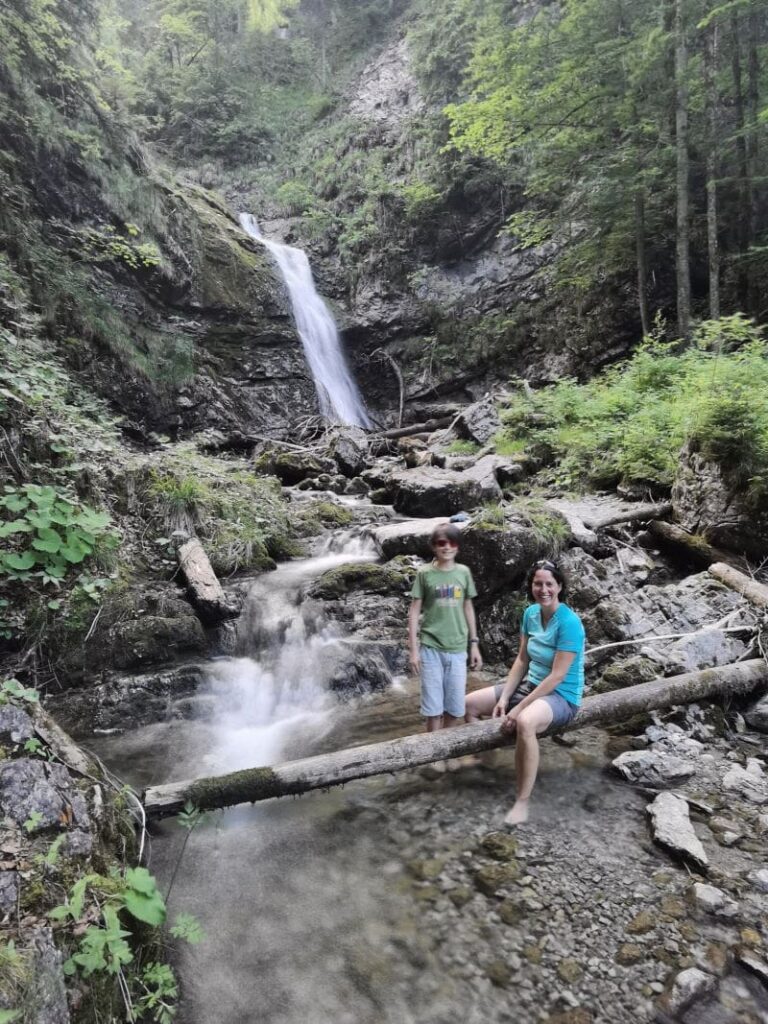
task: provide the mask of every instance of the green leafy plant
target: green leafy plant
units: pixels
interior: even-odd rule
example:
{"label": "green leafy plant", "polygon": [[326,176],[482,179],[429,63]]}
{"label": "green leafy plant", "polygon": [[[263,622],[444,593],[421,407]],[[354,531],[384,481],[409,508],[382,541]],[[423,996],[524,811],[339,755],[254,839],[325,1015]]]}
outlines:
{"label": "green leafy plant", "polygon": [[150,1015],[152,1020],[160,1024],[169,1024],[175,1018],[176,1010],[171,1001],[178,998],[178,985],[172,969],[166,964],[151,962],[144,967],[139,980],[144,990],[136,1004],[136,1012],[139,1017]]}
{"label": "green leafy plant", "polygon": [[23,822],[22,826],[27,833],[30,833],[36,830],[43,820],[43,814],[37,811],[33,811],[27,819]]}
{"label": "green leafy plant", "polygon": [[12,678],[4,680],[0,684],[0,705],[8,703],[24,703],[37,704],[39,701],[39,695],[38,691],[32,688],[25,687],[17,680]]}
{"label": "green leafy plant", "polygon": [[99,971],[105,971],[109,974],[117,974],[124,964],[130,963],[134,955],[125,939],[132,934],[121,926],[116,909],[108,904],[103,910],[104,927],[92,925],[87,928],[80,944],[79,951],[63,963],[64,974],[71,975],[79,971],[86,978]]}
{"label": "green leafy plant", "polygon": [[72,569],[93,555],[117,548],[120,538],[112,528],[109,515],[94,510],[51,486],[24,484],[17,487],[6,484],[0,503],[6,518],[0,525],[0,537],[13,539],[15,549],[0,552],[0,576],[23,582],[35,576],[45,584],[58,584]]}

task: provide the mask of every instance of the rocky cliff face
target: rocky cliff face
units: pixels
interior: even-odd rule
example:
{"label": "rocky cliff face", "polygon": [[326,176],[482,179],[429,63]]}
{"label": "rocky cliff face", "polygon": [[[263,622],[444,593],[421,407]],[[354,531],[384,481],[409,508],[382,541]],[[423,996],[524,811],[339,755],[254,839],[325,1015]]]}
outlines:
{"label": "rocky cliff face", "polygon": [[[170,436],[207,429],[281,432],[299,415],[315,413],[314,392],[281,286],[265,253],[247,239],[226,207],[205,190],[179,181],[151,157],[98,92],[92,69],[92,42],[77,6],[62,1],[51,23],[31,17],[26,24],[11,12],[2,18],[3,43],[0,47],[0,124],[5,146],[0,172],[0,197],[4,211],[0,228],[0,280],[5,295],[15,274],[26,281],[50,334],[73,367],[80,371],[128,417],[130,430],[140,437],[151,431]],[[13,302],[5,312],[13,320]]]}

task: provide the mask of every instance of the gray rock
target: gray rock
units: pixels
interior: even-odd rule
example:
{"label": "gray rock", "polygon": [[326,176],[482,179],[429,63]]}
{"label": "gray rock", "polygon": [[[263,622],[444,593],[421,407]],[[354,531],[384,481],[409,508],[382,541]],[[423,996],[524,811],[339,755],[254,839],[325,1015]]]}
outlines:
{"label": "gray rock", "polygon": [[753,758],[749,758],[745,768],[738,765],[731,767],[722,779],[722,784],[725,789],[737,793],[746,799],[760,805],[768,803],[768,781],[759,762]]}
{"label": "gray rock", "polygon": [[744,713],[744,718],[749,726],[759,732],[764,733],[768,733],[768,693],[753,703]]}
{"label": "gray rock", "polygon": [[768,552],[768,512],[765,507],[758,509],[748,498],[743,480],[729,480],[727,469],[707,460],[691,443],[683,447],[678,465],[678,473],[672,489],[672,500],[675,518],[687,531],[705,534],[710,543],[761,558]]}
{"label": "gray rock", "polygon": [[366,434],[360,428],[349,427],[340,429],[331,446],[332,456],[340,473],[349,478],[358,476],[366,466],[368,451],[368,444]]}
{"label": "gray rock", "polygon": [[763,892],[768,893],[768,868],[761,868],[749,873],[749,880],[752,882],[753,886]]}
{"label": "gray rock", "polygon": [[627,751],[619,755],[611,764],[630,782],[655,787],[664,787],[673,786],[691,777],[696,769],[690,762],[674,755],[651,750]]}
{"label": "gray rock", "polygon": [[768,988],[768,963],[764,960],[760,959],[755,953],[742,946],[736,956],[736,961],[751,973],[758,977],[765,987]]}
{"label": "gray rock", "polygon": [[713,993],[717,987],[717,982],[716,978],[697,968],[688,968],[678,974],[675,978],[667,1000],[667,1007],[672,1014],[679,1014],[695,1002]]}
{"label": "gray rock", "polygon": [[393,473],[390,478],[389,485],[393,492],[393,505],[397,511],[416,516],[450,515],[467,508],[471,509],[487,502],[498,501],[503,496],[495,472],[500,461],[497,456],[489,455],[480,459],[471,467],[459,472],[432,466],[422,466]]}
{"label": "gray rock", "polygon": [[0,913],[5,914],[15,911],[17,904],[19,889],[19,880],[18,873],[14,870],[0,871]]}
{"label": "gray rock", "polygon": [[685,799],[678,794],[666,792],[658,795],[647,809],[651,818],[653,837],[656,842],[674,854],[692,862],[700,868],[707,868],[708,859],[701,841],[697,837],[689,818],[688,805]]}
{"label": "gray rock", "polygon": [[457,423],[458,432],[464,437],[477,443],[483,445],[490,441],[501,428],[501,422],[495,405],[491,397],[487,396],[464,409]]}
{"label": "gray rock", "polygon": [[62,820],[71,820],[82,828],[88,829],[90,825],[86,804],[82,795],[74,786],[65,766],[24,758],[0,764],[0,814],[21,825],[35,814],[40,816],[38,823],[30,829],[32,833],[52,828],[58,828]]}
{"label": "gray rock", "polygon": [[9,704],[0,707],[0,743],[11,743],[15,745],[25,741],[34,735],[34,725],[28,713],[21,708]]}
{"label": "gray rock", "polygon": [[724,918],[734,917],[738,912],[738,904],[721,890],[714,886],[703,883],[697,882],[692,886],[691,895],[696,905],[705,912]]}
{"label": "gray rock", "polygon": [[34,952],[34,961],[32,977],[27,994],[29,1009],[29,1020],[37,1024],[69,1024],[70,1020],[64,976],[62,968],[63,958],[62,954],[55,946],[51,930],[46,928],[40,928],[33,933],[30,945]]}

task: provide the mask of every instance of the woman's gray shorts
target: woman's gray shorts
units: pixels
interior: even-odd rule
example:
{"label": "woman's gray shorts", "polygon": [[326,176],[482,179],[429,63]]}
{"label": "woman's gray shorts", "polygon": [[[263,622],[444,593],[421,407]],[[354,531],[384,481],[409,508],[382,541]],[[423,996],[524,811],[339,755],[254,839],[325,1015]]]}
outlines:
{"label": "woman's gray shorts", "polygon": [[[551,728],[563,728],[568,725],[578,711],[578,707],[572,704],[555,691],[543,697],[537,698],[547,702],[552,710],[553,718]],[[526,680],[520,685],[507,702],[507,712],[529,694],[536,689],[536,685]],[[497,702],[501,695],[504,684],[497,684],[494,689]]]}

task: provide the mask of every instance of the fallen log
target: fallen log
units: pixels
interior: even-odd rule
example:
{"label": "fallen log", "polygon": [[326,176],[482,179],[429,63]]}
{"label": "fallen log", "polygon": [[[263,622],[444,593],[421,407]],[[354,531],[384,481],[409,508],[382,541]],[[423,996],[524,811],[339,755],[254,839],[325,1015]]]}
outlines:
{"label": "fallen log", "polygon": [[212,625],[237,615],[237,609],[225,593],[217,577],[206,552],[197,538],[191,538],[180,544],[177,549],[177,558],[181,572],[186,582],[189,599],[204,623]]}
{"label": "fallen log", "polygon": [[450,425],[453,421],[451,417],[443,417],[441,418],[391,429],[379,432],[379,436],[390,439],[416,435],[424,433],[428,436],[436,430]]}
{"label": "fallen log", "polygon": [[688,555],[697,563],[705,567],[714,562],[725,563],[738,569],[746,568],[746,563],[741,559],[711,545],[701,535],[691,534],[674,524],[660,521],[655,521],[650,524],[649,530],[661,541],[678,547],[683,547]]}
{"label": "fallen log", "polygon": [[[202,810],[213,809],[331,787],[357,779],[409,769],[432,762],[478,752],[509,744],[514,739],[503,732],[497,720],[461,726],[432,733],[424,733],[315,756],[270,767],[256,767],[221,776],[176,782],[146,789],[144,800],[147,817],[157,818],[178,813],[188,801]],[[660,679],[587,698],[570,724],[569,730],[591,725],[613,724],[647,711],[701,700],[712,696],[746,694],[768,683],[768,664],[761,658],[716,668]]]}
{"label": "fallen log", "polygon": [[595,531],[604,528],[625,523],[641,522],[659,519],[671,513],[672,509],[671,503],[650,503],[644,504],[638,503],[632,507],[603,517],[592,518],[594,517],[585,518],[584,522],[587,527]]}
{"label": "fallen log", "polygon": [[768,587],[741,572],[730,565],[721,562],[717,562],[709,566],[708,572],[721,582],[744,597],[752,603],[763,608],[768,608]]}

